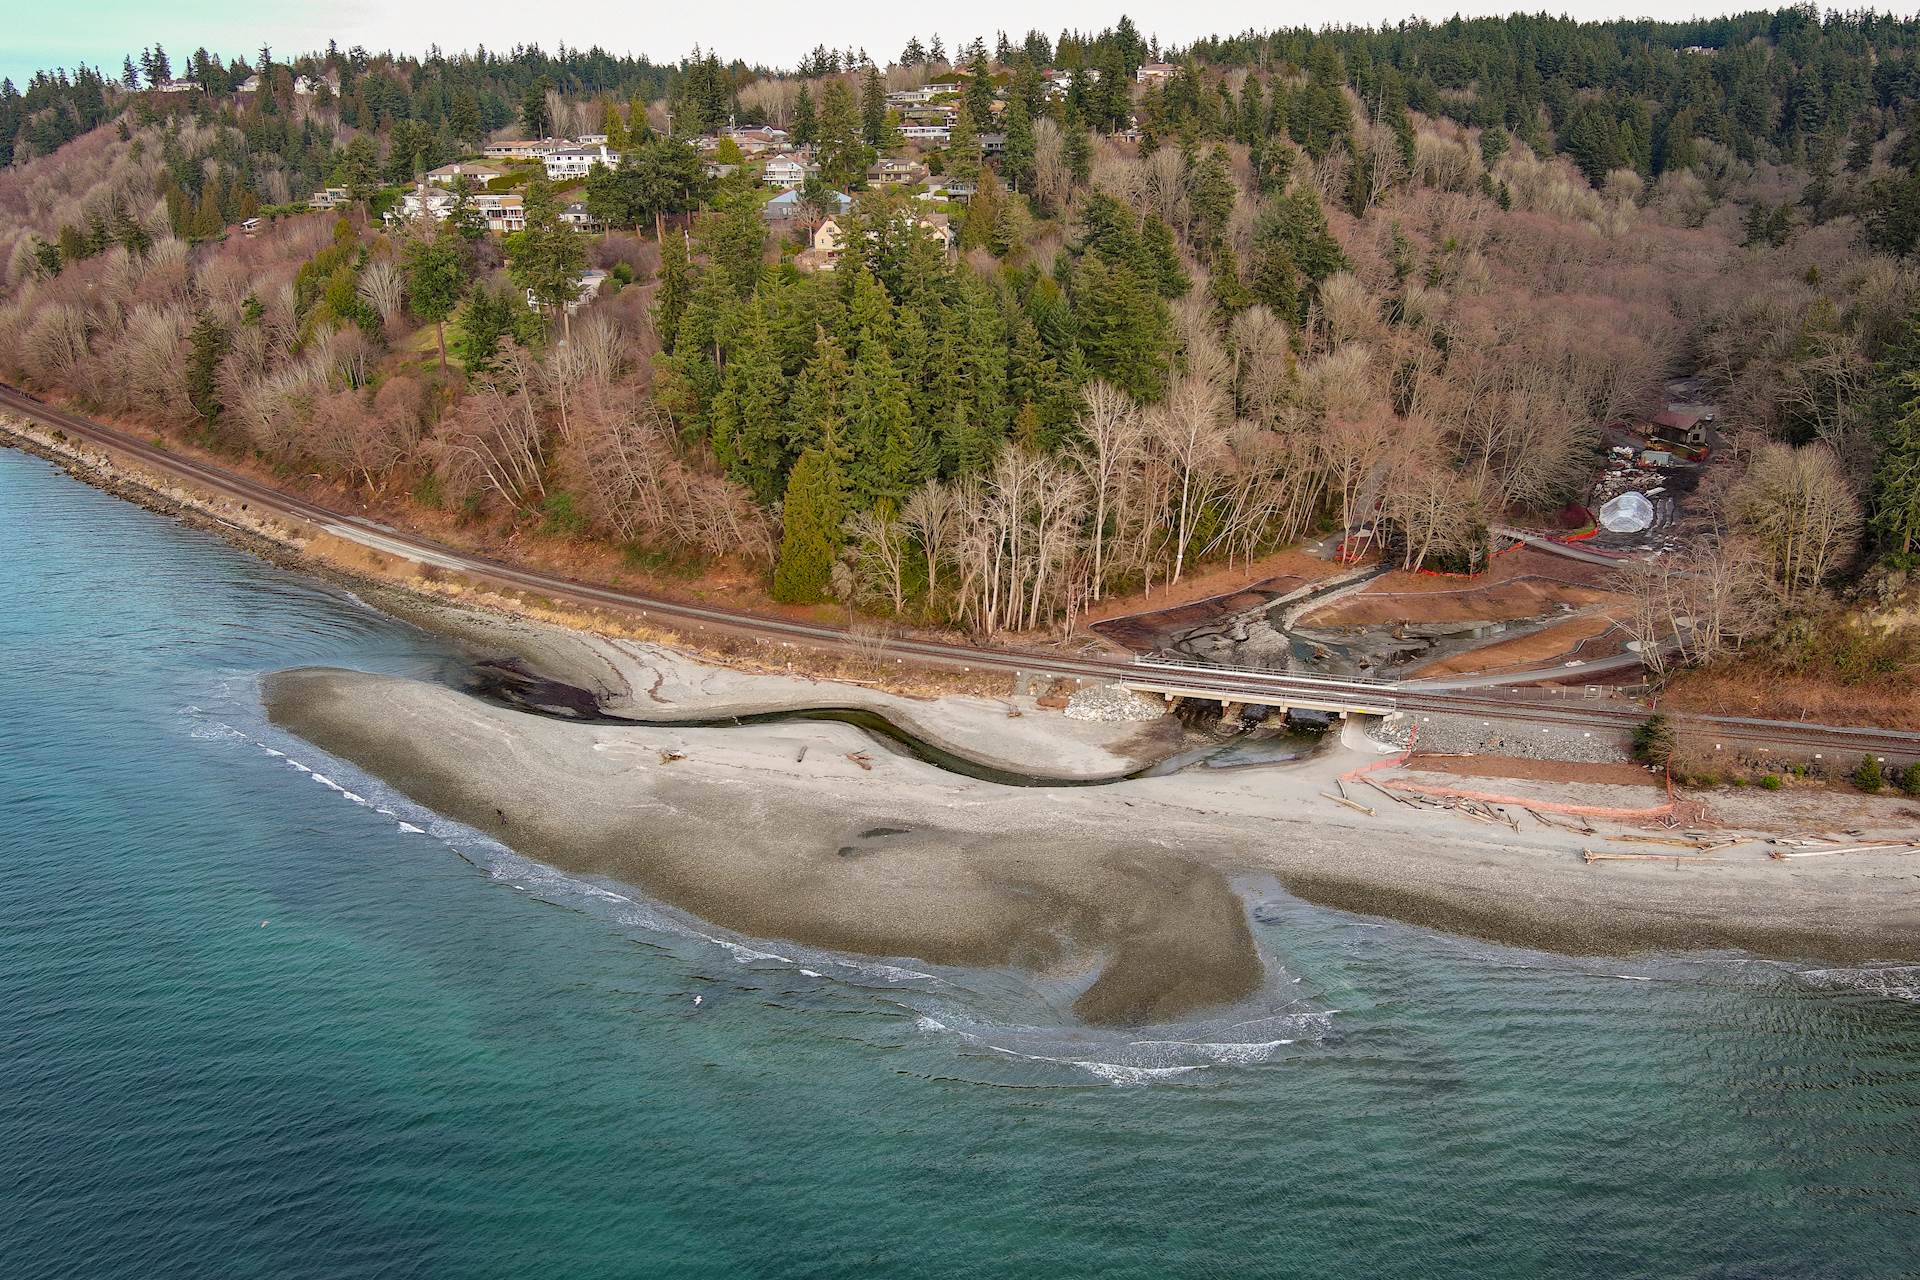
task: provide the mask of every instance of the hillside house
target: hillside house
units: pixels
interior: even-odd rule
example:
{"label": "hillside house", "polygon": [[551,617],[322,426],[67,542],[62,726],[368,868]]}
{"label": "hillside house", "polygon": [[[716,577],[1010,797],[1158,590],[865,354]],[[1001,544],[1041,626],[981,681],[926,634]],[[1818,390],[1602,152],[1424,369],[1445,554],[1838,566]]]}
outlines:
{"label": "hillside house", "polygon": [[310,208],[321,210],[331,209],[351,203],[351,196],[349,190],[343,187],[327,187],[314,193],[306,200]]}
{"label": "hillside house", "polygon": [[1004,154],[1006,147],[1006,135],[1002,133],[981,133],[979,139],[982,155],[990,157]]}
{"label": "hillside house", "polygon": [[1175,74],[1178,69],[1174,64],[1163,62],[1142,63],[1136,72],[1136,82],[1140,84],[1151,84],[1166,80]]}
{"label": "hillside house", "polygon": [[[836,269],[845,251],[847,232],[837,219],[829,217],[813,233],[809,248],[795,257],[795,265],[803,271],[831,271]],[[914,219],[914,224],[939,245],[943,252],[951,252],[955,241],[949,220],[941,214],[927,214]],[[904,214],[899,225],[906,225],[907,218]]]}
{"label": "hillside house", "polygon": [[482,151],[487,159],[528,161],[541,160],[554,151],[572,148],[575,144],[565,139],[546,138],[535,140],[512,140],[488,143]]}
{"label": "hillside house", "polygon": [[573,201],[564,206],[560,213],[560,218],[575,230],[582,232],[597,232],[604,229],[604,224],[595,217],[583,201]]}
{"label": "hillside house", "polygon": [[518,193],[480,193],[472,196],[471,205],[486,221],[489,231],[499,234],[511,234],[525,229],[524,197]]}
{"label": "hillside house", "polygon": [[784,191],[794,190],[802,186],[809,177],[818,174],[819,168],[794,155],[785,155],[769,160],[762,171],[762,180],[767,186]]}
{"label": "hillside house", "polygon": [[621,156],[604,145],[590,147],[570,147],[555,150],[542,157],[547,177],[554,182],[584,178],[596,164],[612,169],[620,167]]}
{"label": "hillside house", "polygon": [[730,129],[725,136],[731,139],[739,148],[744,156],[752,156],[786,146],[788,142],[787,131],[767,126]]}
{"label": "hillside house", "polygon": [[451,192],[439,187],[430,187],[423,183],[410,192],[405,193],[397,207],[389,210],[385,216],[388,223],[414,219],[430,215],[437,220],[444,220],[450,217],[455,197]]}
{"label": "hillside house", "polygon": [[[811,224],[811,219],[819,215],[808,208],[799,189],[785,191],[772,198],[763,209],[763,218],[777,230],[798,223]],[[843,215],[852,208],[851,197],[839,192],[830,192],[825,196],[823,212],[830,216]]]}
{"label": "hillside house", "polygon": [[930,175],[929,167],[917,161],[894,157],[883,157],[867,168],[866,177],[870,186],[914,185],[926,182]]}
{"label": "hillside house", "polygon": [[928,143],[940,145],[944,145],[950,142],[952,133],[951,125],[944,124],[902,124],[899,129],[902,138],[910,142]]}
{"label": "hillside house", "polygon": [[[596,297],[609,272],[597,269],[589,269],[580,276],[578,292],[575,298],[567,302],[564,309],[570,316]],[[527,303],[530,308],[538,309],[539,305],[535,292],[529,288],[527,292]]]}
{"label": "hillside house", "polygon": [[505,175],[506,170],[498,166],[475,161],[464,161],[443,165],[428,172],[425,176],[427,182],[437,186],[452,188],[462,176],[467,179],[470,187],[479,188],[494,179]]}

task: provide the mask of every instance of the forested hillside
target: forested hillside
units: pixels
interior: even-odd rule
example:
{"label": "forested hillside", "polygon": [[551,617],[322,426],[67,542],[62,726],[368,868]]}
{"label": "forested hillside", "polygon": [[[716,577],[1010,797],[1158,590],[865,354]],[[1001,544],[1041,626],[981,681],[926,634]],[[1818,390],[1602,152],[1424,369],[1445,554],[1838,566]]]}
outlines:
{"label": "forested hillside", "polygon": [[[888,66],[822,47],[784,74],[698,54],[670,67],[587,50],[404,58],[352,50],[231,64],[197,50],[177,79],[156,48],[107,78],[85,70],[0,89],[1,368],[7,380],[279,470],[349,487],[387,510],[460,520],[476,540],[565,539],[625,548],[632,562],[690,573],[748,570],[780,602],[840,599],[879,614],[989,634],[1067,625],[1095,601],[1273,551],[1312,533],[1369,529],[1408,568],[1478,568],[1494,524],[1547,520],[1587,492],[1609,427],[1658,409],[1665,380],[1691,374],[1718,405],[1726,455],[1703,496],[1709,524],[1644,587],[1665,617],[1701,618],[1684,655],[1697,663],[1846,626],[1835,601],[1895,596],[1920,555],[1920,21],[1795,9],[1692,23],[1582,23],[1534,17],[1228,36],[1169,50],[1122,21],[1106,32],[910,45]],[[535,168],[456,187],[450,217],[400,216],[416,178],[494,137],[599,134],[624,161],[555,190]],[[795,189],[799,217],[777,222],[744,143],[754,123],[784,128],[819,174]],[[930,143],[902,137],[901,96],[951,103],[952,134]],[[1863,677],[1906,668],[1912,646],[1874,633],[1849,650]],[[525,229],[491,236],[472,201],[486,190],[524,196]],[[880,155],[924,164],[922,181],[861,190]],[[567,313],[587,267],[610,273],[593,302]],[[344,207],[307,213],[307,192],[330,183]],[[562,217],[574,198],[599,230],[582,233]]]}

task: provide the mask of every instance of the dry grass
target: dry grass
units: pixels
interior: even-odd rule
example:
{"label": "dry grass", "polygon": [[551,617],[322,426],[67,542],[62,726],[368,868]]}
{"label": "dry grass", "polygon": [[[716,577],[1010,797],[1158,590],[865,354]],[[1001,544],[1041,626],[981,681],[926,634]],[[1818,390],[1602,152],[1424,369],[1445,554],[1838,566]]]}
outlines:
{"label": "dry grass", "polygon": [[1722,663],[1710,669],[1683,672],[1668,687],[1663,704],[1675,710],[1920,731],[1920,693],[1910,679],[1895,678],[1864,685],[1852,685],[1811,677],[1785,674],[1759,660]]}

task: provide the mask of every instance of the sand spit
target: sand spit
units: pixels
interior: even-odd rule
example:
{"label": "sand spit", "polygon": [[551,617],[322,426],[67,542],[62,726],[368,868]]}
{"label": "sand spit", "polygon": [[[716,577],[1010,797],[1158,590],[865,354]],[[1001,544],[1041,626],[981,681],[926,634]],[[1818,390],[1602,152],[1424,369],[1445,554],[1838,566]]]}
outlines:
{"label": "sand spit", "polygon": [[[1093,1023],[1160,1022],[1252,991],[1260,966],[1230,875],[1269,872],[1292,892],[1321,904],[1502,942],[1574,954],[1731,949],[1831,964],[1920,958],[1920,855],[1876,854],[1781,863],[1752,848],[1709,865],[1642,862],[1583,863],[1580,849],[1609,839],[1530,825],[1514,832],[1381,800],[1369,816],[1328,801],[1337,774],[1369,759],[1360,734],[1301,764],[1143,778],[1084,788],[1014,788],[966,778],[882,749],[855,727],[818,721],[719,728],[570,723],[508,710],[433,684],[327,669],[296,669],[267,679],[266,706],[275,723],[393,784],[415,800],[565,870],[616,879],[746,936],[959,965],[1006,965],[1093,978],[1075,1010]],[[1038,725],[1066,722],[1032,716],[1011,741],[1016,753]]]}
{"label": "sand spit", "polygon": [[[266,705],[274,722],[385,779],[415,800],[564,870],[621,880],[736,932],[871,955],[904,956],[953,965],[1012,965],[1047,974],[1099,973],[1074,1007],[1089,1023],[1151,1023],[1249,994],[1261,969],[1241,904],[1215,865],[1169,853],[1108,823],[1061,822],[1042,793],[971,782],[904,758],[884,755],[858,729],[817,723],[714,729],[569,724],[500,709],[435,685],[335,670],[302,668],[268,678]],[[871,769],[848,757],[869,752]]]}

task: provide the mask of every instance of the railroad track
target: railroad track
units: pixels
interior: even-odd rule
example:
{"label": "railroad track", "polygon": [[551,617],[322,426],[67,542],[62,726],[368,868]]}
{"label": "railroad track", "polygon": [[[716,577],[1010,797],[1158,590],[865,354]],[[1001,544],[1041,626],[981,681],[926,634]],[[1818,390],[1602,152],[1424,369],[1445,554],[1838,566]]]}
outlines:
{"label": "railroad track", "polygon": [[[565,602],[604,607],[766,641],[846,653],[866,646],[841,628],[622,591],[469,553],[289,494],[252,479],[180,455],[2,385],[0,406],[67,434],[135,458],[158,471],[310,525],[363,546]],[[984,647],[895,636],[885,642],[885,655],[949,669],[1020,673],[1112,681],[1139,680],[1144,672],[1177,672],[1183,689],[1229,701],[1288,692],[1324,697],[1340,692],[1388,694],[1402,712],[1475,716],[1520,727],[1618,731],[1645,718],[1643,708],[1619,706],[1573,706],[1523,696],[1476,691],[1423,692],[1386,682],[1310,677],[1254,671]],[[1889,751],[1908,758],[1920,750],[1914,734],[1892,731],[1678,714],[1675,721],[1731,744],[1842,752]]]}

